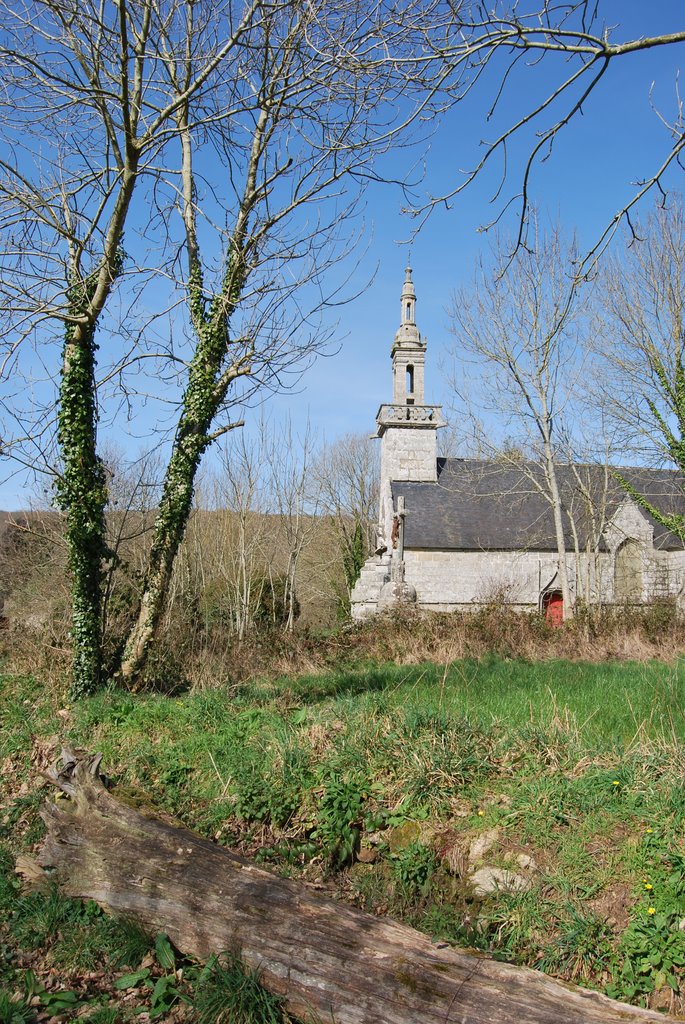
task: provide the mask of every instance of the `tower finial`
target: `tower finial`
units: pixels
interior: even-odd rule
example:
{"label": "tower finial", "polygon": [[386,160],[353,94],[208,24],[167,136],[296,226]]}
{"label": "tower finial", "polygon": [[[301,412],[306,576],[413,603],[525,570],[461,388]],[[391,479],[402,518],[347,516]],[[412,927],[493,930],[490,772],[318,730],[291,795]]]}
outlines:
{"label": "tower finial", "polygon": [[416,295],[412,278],[412,270],[410,265],[408,264],[405,270],[405,279],[401,296],[401,327],[415,327],[416,322],[415,315]]}

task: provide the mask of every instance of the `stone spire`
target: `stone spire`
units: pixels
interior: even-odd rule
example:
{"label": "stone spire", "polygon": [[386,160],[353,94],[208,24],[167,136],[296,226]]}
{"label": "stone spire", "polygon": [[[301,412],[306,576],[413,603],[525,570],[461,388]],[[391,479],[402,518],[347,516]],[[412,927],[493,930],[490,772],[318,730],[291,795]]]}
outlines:
{"label": "stone spire", "polygon": [[[396,342],[400,344],[403,340],[418,339],[415,316],[416,295],[412,277],[412,271],[410,265],[405,268],[405,279],[401,296],[401,311],[400,322],[401,326],[396,336]],[[413,332],[410,328],[414,328]]]}
{"label": "stone spire", "polygon": [[401,295],[401,322],[395,336],[391,351],[393,366],[393,403],[405,405],[422,405],[424,401],[424,374],[426,343],[421,337],[416,324],[416,294],[412,278],[412,269],[408,266],[405,271],[405,279]]}

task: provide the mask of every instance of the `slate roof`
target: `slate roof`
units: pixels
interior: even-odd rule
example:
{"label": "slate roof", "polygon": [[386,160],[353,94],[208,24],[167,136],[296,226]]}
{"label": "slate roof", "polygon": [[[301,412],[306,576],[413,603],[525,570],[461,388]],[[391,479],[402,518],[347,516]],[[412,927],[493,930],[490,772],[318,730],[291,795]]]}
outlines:
{"label": "slate roof", "polygon": [[[522,550],[557,551],[551,506],[536,488],[530,477],[541,479],[541,469],[532,463],[521,467],[497,462],[457,459],[438,459],[438,483],[396,482],[392,484],[393,499],[404,496],[407,515],[405,521],[405,547],[432,550]],[[604,523],[608,522],[627,495],[613,476],[607,481],[604,467],[560,465],[556,469],[564,506],[573,516],[582,549],[593,532],[593,513],[596,521],[604,505]],[[685,514],[685,495],[681,474],[671,470],[639,468],[617,468],[618,472],[654,505],[665,512]],[[654,547],[664,550],[682,550],[684,546],[681,540],[658,524],[646,511],[640,510],[654,529]],[[573,550],[574,542],[567,513],[564,517],[565,541],[568,550]],[[594,513],[590,509],[577,479],[576,471],[591,497]]]}

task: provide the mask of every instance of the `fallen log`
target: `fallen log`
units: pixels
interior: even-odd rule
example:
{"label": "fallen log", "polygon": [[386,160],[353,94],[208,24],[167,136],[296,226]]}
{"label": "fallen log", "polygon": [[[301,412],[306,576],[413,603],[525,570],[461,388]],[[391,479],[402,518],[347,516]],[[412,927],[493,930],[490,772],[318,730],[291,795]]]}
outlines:
{"label": "fallen log", "polygon": [[387,919],[379,919],[325,897],[302,884],[283,879],[194,834],[125,804],[106,788],[99,773],[100,757],[84,758],[64,750],[62,768],[49,776],[70,799],[46,803],[41,813],[48,831],[38,859],[42,868],[50,870],[64,892],[72,896],[92,899],[111,912],[135,919],[151,931],[164,931],[181,952],[202,959],[225,950],[237,952],[247,966],[258,971],[264,986],[283,996],[288,1012],[306,1022],[333,1024],[598,1024],[675,1020],[554,980],[536,971],[519,968],[435,943],[418,931]]}

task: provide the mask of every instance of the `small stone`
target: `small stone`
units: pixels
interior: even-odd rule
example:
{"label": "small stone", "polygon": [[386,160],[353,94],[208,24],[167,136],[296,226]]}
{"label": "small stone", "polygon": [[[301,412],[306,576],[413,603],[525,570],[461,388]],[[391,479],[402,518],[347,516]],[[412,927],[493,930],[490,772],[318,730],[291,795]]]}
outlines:
{"label": "small stone", "polygon": [[474,895],[479,896],[487,895],[494,892],[519,892],[529,888],[530,882],[520,875],[506,869],[494,867],[483,867],[471,875],[469,880],[474,889]]}
{"label": "small stone", "polygon": [[531,872],[534,872],[538,870],[538,866],[534,858],[527,854],[519,853],[515,859],[520,869]]}
{"label": "small stone", "polygon": [[378,857],[378,851],[373,847],[362,845],[357,854],[357,860],[364,864],[370,864],[375,862]]}
{"label": "small stone", "polygon": [[385,837],[383,831],[376,831],[365,835],[365,842],[373,846],[381,844],[383,842]]}
{"label": "small stone", "polygon": [[497,828],[492,828],[480,834],[473,839],[470,845],[468,856],[469,863],[473,864],[478,861],[498,843],[500,838],[500,830]]}

